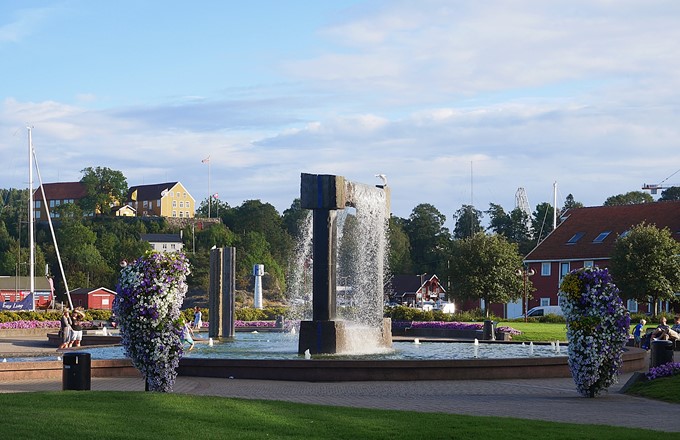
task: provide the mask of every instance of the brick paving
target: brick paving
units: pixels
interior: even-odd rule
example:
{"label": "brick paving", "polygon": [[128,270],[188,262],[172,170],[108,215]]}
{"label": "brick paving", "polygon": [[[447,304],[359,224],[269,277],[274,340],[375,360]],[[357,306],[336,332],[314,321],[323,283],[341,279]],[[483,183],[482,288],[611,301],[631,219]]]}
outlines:
{"label": "brick paving", "polygon": [[[610,388],[608,393],[593,399],[584,398],[577,394],[571,378],[547,379],[387,382],[353,382],[319,383],[189,377],[178,377],[175,387],[175,393],[254,399],[275,400],[324,405],[477,415],[512,417],[583,424],[599,424],[643,428],[680,433],[680,405],[629,396],[618,392],[632,375],[627,374],[620,377],[620,383]],[[26,380],[0,383],[0,393],[5,393],[61,390],[62,385],[60,380]],[[143,380],[132,378],[91,378],[92,390],[131,391],[144,391]],[[18,346],[7,347],[8,342],[0,339],[0,359],[11,348],[16,351]],[[34,351],[44,348],[33,346]]]}

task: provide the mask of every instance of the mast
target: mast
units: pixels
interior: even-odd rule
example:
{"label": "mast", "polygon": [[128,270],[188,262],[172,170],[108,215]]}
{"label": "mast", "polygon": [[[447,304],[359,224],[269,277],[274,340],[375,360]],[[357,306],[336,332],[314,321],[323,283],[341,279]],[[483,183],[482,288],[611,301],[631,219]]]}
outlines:
{"label": "mast", "polygon": [[553,185],[553,230],[555,230],[557,225],[557,182],[555,181]]}
{"label": "mast", "polygon": [[33,295],[33,302],[35,305],[35,286],[34,282],[35,276],[34,231],[34,223],[35,219],[34,212],[33,185],[33,157],[32,134],[32,127],[27,127],[28,132],[29,176],[29,220],[28,224],[29,232],[29,246],[30,250],[29,263],[30,293]]}

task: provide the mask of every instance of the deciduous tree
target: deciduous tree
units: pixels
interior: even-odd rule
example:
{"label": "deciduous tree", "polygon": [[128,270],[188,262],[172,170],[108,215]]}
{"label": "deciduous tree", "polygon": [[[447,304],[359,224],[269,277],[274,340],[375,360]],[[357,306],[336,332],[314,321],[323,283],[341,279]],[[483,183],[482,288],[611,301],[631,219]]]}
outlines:
{"label": "deciduous tree", "polygon": [[653,225],[648,225],[644,223],[633,227],[625,236],[619,238],[616,242],[611,258],[610,268],[616,284],[622,292],[622,297],[635,299],[641,302],[652,301],[654,315],[658,314],[658,300],[677,300],[675,293],[680,291],[680,244],[672,238],[671,231],[666,228],[660,229]]}
{"label": "deciduous tree", "polygon": [[496,234],[488,235],[480,232],[471,237],[460,240],[455,240],[452,245],[450,266],[451,290],[450,294],[457,299],[480,299],[484,301],[485,309],[485,315],[489,317],[489,307],[491,303],[505,303],[519,299],[522,294],[522,279],[515,274],[522,265],[522,258],[519,253],[517,245]]}

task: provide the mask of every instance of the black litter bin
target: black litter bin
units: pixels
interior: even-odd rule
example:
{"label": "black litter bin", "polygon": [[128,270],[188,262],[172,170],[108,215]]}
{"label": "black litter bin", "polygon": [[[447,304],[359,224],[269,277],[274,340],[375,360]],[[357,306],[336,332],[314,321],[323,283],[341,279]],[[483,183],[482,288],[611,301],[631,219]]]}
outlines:
{"label": "black litter bin", "polygon": [[66,353],[63,357],[63,361],[62,390],[91,390],[91,358],[90,353],[84,352],[78,352],[76,353]]}
{"label": "black litter bin", "polygon": [[673,342],[668,340],[656,340],[651,343],[650,368],[656,367],[673,361]]}
{"label": "black litter bin", "polygon": [[485,340],[495,340],[495,325],[494,321],[489,320],[485,320],[484,322],[483,329],[483,335],[482,339]]}

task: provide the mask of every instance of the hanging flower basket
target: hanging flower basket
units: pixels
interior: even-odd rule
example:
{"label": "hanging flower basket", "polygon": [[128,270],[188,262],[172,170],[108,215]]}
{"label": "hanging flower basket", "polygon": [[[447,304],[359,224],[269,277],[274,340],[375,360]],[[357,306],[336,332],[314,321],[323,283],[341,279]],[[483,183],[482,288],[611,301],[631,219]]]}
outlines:
{"label": "hanging flower basket", "polygon": [[567,325],[567,337],[569,341],[569,366],[579,393],[586,397],[595,397],[617,381],[625,344],[627,342],[630,320],[616,287],[613,283],[607,269],[585,268],[571,272],[563,278],[559,293],[560,301]]}
{"label": "hanging flower basket", "polygon": [[126,354],[132,361],[133,365],[141,372],[146,381],[146,388],[151,391],[171,392],[177,375],[176,370],[183,352],[183,345],[181,340],[182,328],[180,321],[181,306],[187,290],[186,277],[190,272],[188,260],[183,253],[165,253],[149,252],[132,263],[123,267],[117,289],[117,295],[114,301],[113,310],[118,319],[122,344]]}

